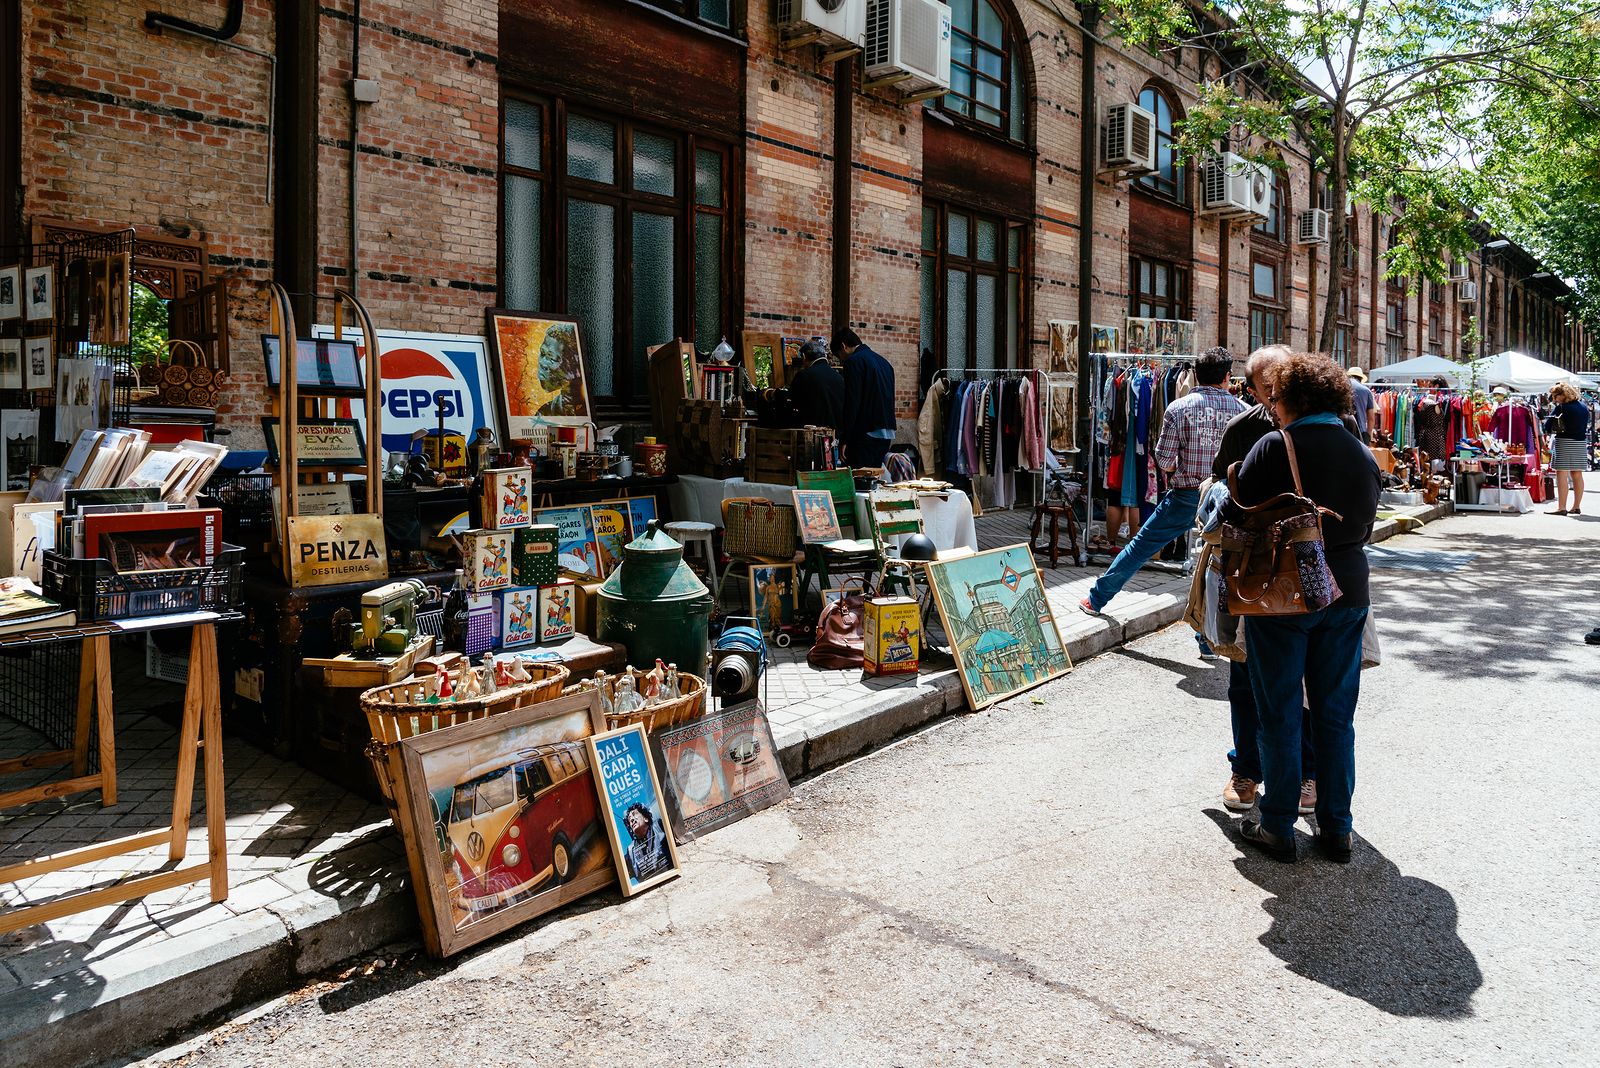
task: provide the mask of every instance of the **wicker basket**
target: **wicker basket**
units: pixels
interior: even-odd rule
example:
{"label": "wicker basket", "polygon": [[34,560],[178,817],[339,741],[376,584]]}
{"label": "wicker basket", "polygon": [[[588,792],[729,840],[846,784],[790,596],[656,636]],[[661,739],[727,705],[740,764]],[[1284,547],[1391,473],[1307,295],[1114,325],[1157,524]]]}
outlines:
{"label": "wicker basket", "polygon": [[[677,677],[681,693],[679,698],[643,708],[631,713],[621,714],[607,713],[608,729],[615,729],[641,722],[649,732],[693,721],[701,717],[705,710],[706,683],[698,677],[680,671]],[[606,677],[606,699],[614,702],[617,685],[621,678],[621,674]],[[647,672],[628,667],[627,672],[633,676],[636,688],[642,693],[643,680]],[[567,689],[569,693],[594,687],[594,680],[586,679]]]}
{"label": "wicker basket", "polygon": [[[371,762],[391,818],[397,818],[396,800],[389,774],[388,752],[402,739],[462,723],[475,721],[560,697],[571,672],[562,665],[524,663],[532,681],[500,689],[490,695],[437,704],[422,704],[431,693],[428,675],[367,689],[360,698],[373,738],[364,751]],[[460,671],[452,674],[452,685],[460,687]]]}

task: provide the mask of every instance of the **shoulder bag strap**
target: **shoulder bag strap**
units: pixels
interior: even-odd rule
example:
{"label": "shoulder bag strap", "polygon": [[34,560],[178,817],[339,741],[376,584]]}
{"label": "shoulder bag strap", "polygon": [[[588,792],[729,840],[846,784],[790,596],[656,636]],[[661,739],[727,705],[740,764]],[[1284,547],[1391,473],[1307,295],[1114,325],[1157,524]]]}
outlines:
{"label": "shoulder bag strap", "polygon": [[1292,438],[1287,429],[1283,429],[1280,434],[1285,446],[1296,495],[1305,497],[1297,462],[1297,458]]}

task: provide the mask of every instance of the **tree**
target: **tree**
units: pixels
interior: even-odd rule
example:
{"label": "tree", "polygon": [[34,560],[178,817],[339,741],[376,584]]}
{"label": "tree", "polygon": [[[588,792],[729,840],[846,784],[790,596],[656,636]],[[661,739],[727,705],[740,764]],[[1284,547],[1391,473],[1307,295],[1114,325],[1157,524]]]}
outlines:
{"label": "tree", "polygon": [[[1192,9],[1182,0],[1105,0],[1104,6],[1115,30],[1133,45],[1199,44],[1217,53],[1227,73],[1201,88],[1201,100],[1177,130],[1177,150],[1190,160],[1202,160],[1224,143],[1259,161],[1269,157],[1246,144],[1250,138],[1282,138],[1292,128],[1313,148],[1316,168],[1327,180],[1335,223],[1330,228],[1329,265],[1342,263],[1346,239],[1341,213],[1350,196],[1394,214],[1386,274],[1444,280],[1449,261],[1476,247],[1467,229],[1486,178],[1473,167],[1471,134],[1500,90],[1553,93],[1581,107],[1586,84],[1573,70],[1573,52],[1594,44],[1583,35],[1600,6],[1575,0],[1331,0],[1208,0]],[[1332,351],[1341,286],[1329,284],[1321,322],[1320,349]]]}
{"label": "tree", "polygon": [[142,365],[158,362],[165,356],[168,337],[168,316],[166,304],[151,290],[137,282],[132,284],[130,311],[131,334],[130,339],[135,364]]}

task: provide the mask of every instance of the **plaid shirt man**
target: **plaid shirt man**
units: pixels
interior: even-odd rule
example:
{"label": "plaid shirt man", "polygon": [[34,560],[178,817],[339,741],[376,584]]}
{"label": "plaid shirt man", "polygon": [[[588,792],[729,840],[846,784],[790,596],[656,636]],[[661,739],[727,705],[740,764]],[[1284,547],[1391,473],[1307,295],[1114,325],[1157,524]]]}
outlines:
{"label": "plaid shirt man", "polygon": [[1155,451],[1155,459],[1159,468],[1170,473],[1170,489],[1195,489],[1210,476],[1212,463],[1220,447],[1225,427],[1234,416],[1246,410],[1246,406],[1223,387],[1201,385],[1166,408],[1161,432]]}

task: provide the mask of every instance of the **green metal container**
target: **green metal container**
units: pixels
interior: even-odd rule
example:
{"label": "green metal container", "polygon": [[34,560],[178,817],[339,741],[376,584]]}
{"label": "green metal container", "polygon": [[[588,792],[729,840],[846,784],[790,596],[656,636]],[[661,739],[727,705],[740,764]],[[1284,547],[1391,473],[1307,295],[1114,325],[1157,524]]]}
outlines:
{"label": "green metal container", "polygon": [[709,648],[708,623],[715,603],[710,591],[683,559],[683,546],[658,528],[658,523],[652,519],[644,534],[623,547],[623,562],[600,587],[598,610],[599,641],[624,644],[632,665],[645,670],[657,659],[676,664],[683,671],[704,678]]}

